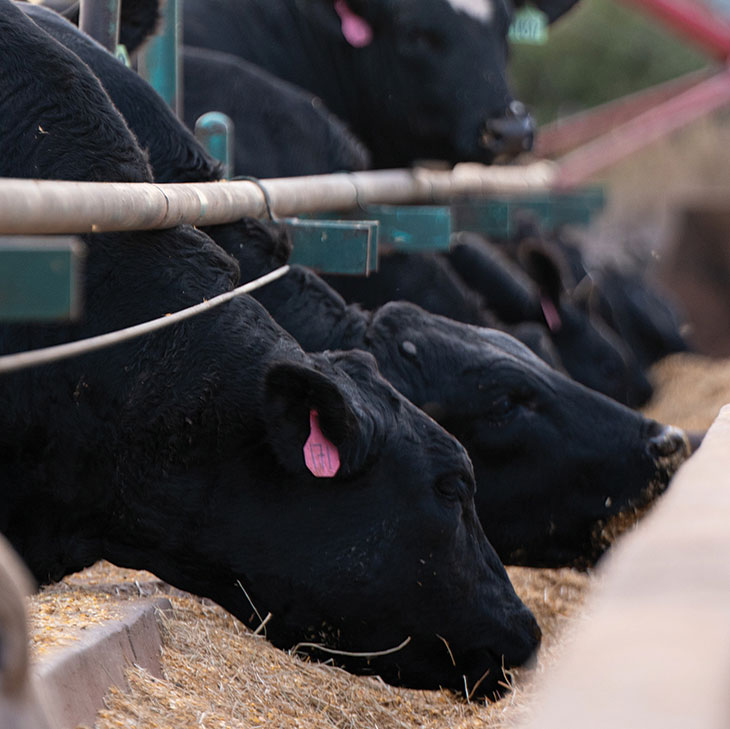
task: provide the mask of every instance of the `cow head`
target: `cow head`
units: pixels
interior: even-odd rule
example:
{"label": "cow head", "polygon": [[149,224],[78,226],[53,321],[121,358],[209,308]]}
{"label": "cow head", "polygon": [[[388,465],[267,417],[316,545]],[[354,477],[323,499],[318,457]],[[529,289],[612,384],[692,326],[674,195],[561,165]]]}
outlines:
{"label": "cow head", "polygon": [[[297,361],[273,361],[264,374],[258,421],[258,445],[241,443],[220,456],[203,488],[181,512],[197,511],[197,519],[180,518],[189,531],[185,542],[159,561],[156,572],[210,596],[254,628],[270,612],[264,633],[274,644],[328,659],[360,673],[376,673],[394,683],[433,688],[473,686],[489,670],[478,691],[490,695],[497,691],[503,665],[523,662],[536,647],[539,632],[533,619],[515,595],[498,558],[484,536],[473,504],[474,482],[470,462],[459,444],[382,380],[370,355],[334,352]],[[323,477],[312,472],[303,452],[311,435],[311,411],[317,411],[322,435],[337,452],[340,469]],[[164,546],[178,543],[179,535],[159,536]],[[346,656],[384,652],[383,656]]]}
{"label": "cow head", "polygon": [[377,0],[323,0],[331,5],[337,20],[328,24],[330,43],[340,48],[338,62],[346,72],[336,76],[343,81],[339,100],[326,91],[319,91],[333,110],[347,120],[370,149],[376,166],[405,164],[417,159],[439,159],[455,162],[469,160],[488,162],[510,158],[531,148],[535,127],[524,106],[512,98],[506,81],[507,35],[512,15],[511,5],[504,0]]}
{"label": "cow head", "polygon": [[555,250],[537,240],[525,240],[520,246],[519,253],[524,269],[537,285],[540,313],[551,334],[562,363],[568,373],[578,381],[627,405],[636,406],[644,404],[651,396],[652,388],[641,366],[636,360],[632,351],[602,319],[574,303],[568,293],[565,283],[565,268]]}
{"label": "cow head", "polygon": [[504,561],[537,566],[590,565],[609,544],[620,519],[627,525],[664,488],[679,462],[689,454],[684,436],[677,430],[662,426],[556,372],[508,334],[466,325],[428,314],[413,305],[402,303],[386,304],[374,318],[368,334],[384,375],[465,444],[474,465],[477,483],[476,508],[487,535]]}

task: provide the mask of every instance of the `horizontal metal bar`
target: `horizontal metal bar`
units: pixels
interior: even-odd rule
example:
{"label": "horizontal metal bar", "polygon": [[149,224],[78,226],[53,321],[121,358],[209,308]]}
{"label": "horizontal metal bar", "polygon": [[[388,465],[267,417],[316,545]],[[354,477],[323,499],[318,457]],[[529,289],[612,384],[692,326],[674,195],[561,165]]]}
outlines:
{"label": "horizontal metal bar", "polygon": [[668,134],[720,108],[730,105],[730,69],[725,69],[712,77],[679,94],[673,98],[640,115],[590,143],[558,159],[560,170],[556,183],[558,189],[584,184],[591,176]]}
{"label": "horizontal metal bar", "polygon": [[[264,197],[259,185],[249,181],[173,184],[80,182],[16,179],[0,179],[0,234],[47,233],[75,233],[162,228],[168,228],[184,222],[201,226],[232,221],[244,216],[263,217],[267,214]],[[275,179],[262,181],[270,196],[274,213],[279,216],[291,216],[299,213],[351,209],[359,204],[382,203],[396,204],[445,201],[456,195],[538,190],[550,187],[556,178],[556,166],[553,162],[542,161],[524,166],[489,167],[477,164],[460,164],[450,171],[415,170],[387,170]]]}

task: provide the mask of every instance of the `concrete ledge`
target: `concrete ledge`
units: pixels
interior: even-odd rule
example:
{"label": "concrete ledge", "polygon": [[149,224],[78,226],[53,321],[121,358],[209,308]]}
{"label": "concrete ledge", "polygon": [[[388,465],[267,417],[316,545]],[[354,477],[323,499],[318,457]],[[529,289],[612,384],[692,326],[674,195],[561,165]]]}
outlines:
{"label": "concrete ledge", "polygon": [[156,598],[120,604],[121,617],[89,628],[85,635],[70,645],[57,648],[41,659],[33,667],[33,678],[37,692],[41,694],[51,721],[56,729],[73,729],[80,724],[93,725],[97,711],[103,707],[103,696],[112,685],[126,687],[125,670],[131,663],[142,667],[158,678],[161,674],[160,654],[161,640],[156,614],[158,610],[169,611],[172,606],[167,598]]}
{"label": "concrete ledge", "polygon": [[730,406],[724,406],[697,452],[681,467],[666,495],[640,526],[620,541],[599,568],[601,580],[588,606],[588,615],[576,630],[574,641],[555,672],[547,677],[534,702],[530,720],[522,726],[532,729],[660,729],[727,729],[730,723],[730,498]]}

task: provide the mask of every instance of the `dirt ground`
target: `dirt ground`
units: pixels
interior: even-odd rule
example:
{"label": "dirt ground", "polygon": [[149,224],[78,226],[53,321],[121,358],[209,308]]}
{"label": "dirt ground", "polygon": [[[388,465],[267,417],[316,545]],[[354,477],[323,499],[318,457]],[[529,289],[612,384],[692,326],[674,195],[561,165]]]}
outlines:
{"label": "dirt ground", "polygon": [[[391,687],[374,678],[354,676],[329,665],[310,662],[270,646],[263,634],[255,635],[219,607],[161,584],[151,573],[122,570],[103,562],[48,589],[30,600],[34,655],[41,656],[58,645],[68,643],[88,625],[114,617],[118,602],[163,591],[170,597],[174,611],[162,619],[164,679],[155,679],[138,667],[128,671],[129,691],[111,689],[106,698],[106,708],[99,712],[94,728],[181,729],[196,727],[236,729],[240,727],[376,727],[380,729],[422,727],[479,727],[502,729],[516,725],[530,711],[534,684],[557,663],[576,623],[586,617],[581,609],[595,579],[594,575],[564,570],[508,569],[517,592],[535,613],[545,636],[535,665],[505,677],[513,688],[500,702],[468,701],[448,691],[417,691]],[[730,402],[730,360],[717,361],[694,355],[676,355],[658,364],[652,373],[658,392],[644,412],[658,420],[694,430],[705,430],[725,402]]]}

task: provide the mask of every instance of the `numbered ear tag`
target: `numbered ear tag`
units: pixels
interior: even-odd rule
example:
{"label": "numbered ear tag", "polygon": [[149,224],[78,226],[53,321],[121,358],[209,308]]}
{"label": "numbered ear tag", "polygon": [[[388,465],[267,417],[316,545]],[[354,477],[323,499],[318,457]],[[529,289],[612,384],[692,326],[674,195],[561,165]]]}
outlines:
{"label": "numbered ear tag", "polygon": [[560,330],[562,326],[562,323],[560,315],[552,300],[545,296],[540,296],[540,303],[543,314],[548,327],[551,332],[556,332]]}
{"label": "numbered ear tag", "polygon": [[340,466],[340,459],[337,447],[323,435],[319,425],[318,414],[317,410],[310,410],[310,434],[304,445],[303,451],[306,466],[313,475],[320,478],[330,478],[336,475]]}
{"label": "numbered ear tag", "polygon": [[343,35],[349,44],[356,48],[360,48],[368,46],[373,41],[373,32],[371,27],[367,21],[361,17],[357,15],[350,9],[345,0],[335,0],[334,4],[334,8],[340,18],[342,25],[342,31]]}
{"label": "numbered ear tag", "polygon": [[511,42],[536,45],[541,45],[546,43],[548,39],[548,33],[547,28],[548,24],[547,15],[538,9],[533,7],[527,6],[516,12],[509,31],[508,37]]}

